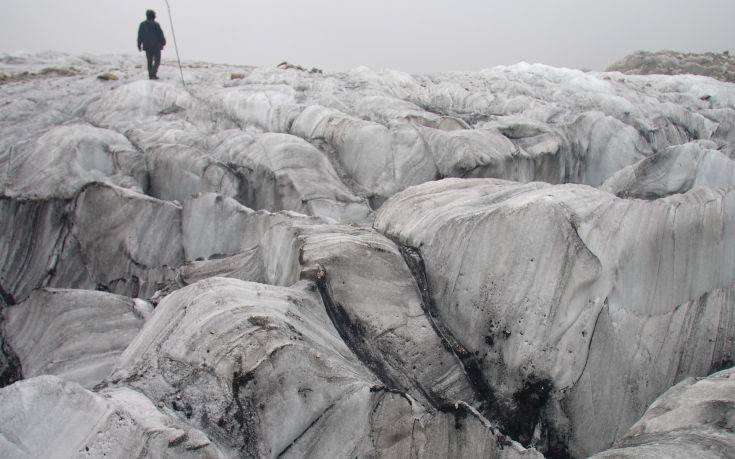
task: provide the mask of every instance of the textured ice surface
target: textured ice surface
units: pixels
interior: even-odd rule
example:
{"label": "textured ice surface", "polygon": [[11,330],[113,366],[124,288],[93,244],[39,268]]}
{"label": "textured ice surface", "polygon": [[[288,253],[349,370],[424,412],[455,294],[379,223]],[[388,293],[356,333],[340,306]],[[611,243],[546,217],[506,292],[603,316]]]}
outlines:
{"label": "textured ice surface", "polygon": [[55,375],[91,388],[105,379],[119,356],[135,337],[143,326],[146,309],[150,307],[140,300],[135,301],[130,298],[97,291],[44,289],[35,291],[26,302],[7,308],[4,312],[4,324],[7,343],[18,355],[24,378],[47,374]]}
{"label": "textured ice surface", "polygon": [[3,457],[24,458],[49,457],[57,458],[74,457],[103,457],[123,458],[136,457],[189,458],[210,458],[223,457],[222,453],[202,432],[192,428],[165,411],[158,408],[147,398],[134,390],[122,388],[91,392],[73,382],[65,381],[54,376],[38,376],[12,385],[0,390],[0,404],[4,408],[0,412],[0,452]]}
{"label": "textured ice surface", "polygon": [[705,378],[687,378],[667,391],[656,400],[637,423],[616,443],[615,448],[594,456],[596,458],[656,458],[660,457],[681,458],[697,457],[702,458],[712,458],[731,457],[735,447],[735,436],[733,432],[733,412],[735,400],[735,370],[728,369]]}

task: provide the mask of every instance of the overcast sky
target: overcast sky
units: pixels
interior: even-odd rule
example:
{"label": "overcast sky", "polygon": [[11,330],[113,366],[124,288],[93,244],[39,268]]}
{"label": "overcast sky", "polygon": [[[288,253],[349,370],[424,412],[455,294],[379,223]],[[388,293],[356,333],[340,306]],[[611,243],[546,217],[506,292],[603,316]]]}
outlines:
{"label": "overcast sky", "polygon": [[[523,61],[599,70],[635,50],[721,51],[735,48],[735,0],[289,0],[170,0],[182,58],[227,63],[273,66],[284,60],[305,66],[342,71],[360,65],[416,72],[477,69]],[[155,10],[168,38],[170,29],[164,1],[117,0],[1,0],[0,52],[55,50],[73,52],[112,53],[135,53],[137,26],[148,7]],[[165,49],[163,58],[174,56],[173,45]]]}

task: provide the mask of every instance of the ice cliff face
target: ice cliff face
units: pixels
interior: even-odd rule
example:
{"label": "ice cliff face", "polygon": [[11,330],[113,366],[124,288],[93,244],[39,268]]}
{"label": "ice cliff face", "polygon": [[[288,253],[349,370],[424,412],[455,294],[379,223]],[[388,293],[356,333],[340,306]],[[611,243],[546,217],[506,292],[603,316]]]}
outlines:
{"label": "ice cliff face", "polygon": [[[735,344],[735,85],[701,77],[640,76],[586,72],[523,64],[480,71],[418,76],[360,68],[341,74],[186,63],[184,88],[167,65],[159,82],[144,81],[139,58],[47,55],[0,55],[0,222],[0,387],[0,455],[30,457],[49,454],[175,457],[414,457],[585,457],[613,446],[631,457],[656,453],[658,438],[691,451],[716,441],[715,458],[731,455],[732,433],[707,422],[729,416],[719,401],[733,402],[725,378],[691,382],[733,365]],[[671,412],[689,411],[690,391],[700,397],[683,434],[677,414],[661,415],[662,402]]]}

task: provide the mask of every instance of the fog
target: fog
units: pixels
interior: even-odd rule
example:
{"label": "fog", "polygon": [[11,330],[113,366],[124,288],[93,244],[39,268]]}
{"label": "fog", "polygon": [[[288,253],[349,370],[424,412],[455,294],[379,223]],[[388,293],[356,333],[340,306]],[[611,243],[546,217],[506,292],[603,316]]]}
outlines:
{"label": "fog", "polygon": [[[284,60],[309,67],[342,70],[360,65],[420,72],[483,68],[522,61],[599,70],[635,50],[721,51],[735,47],[735,0],[514,0],[510,1],[374,0],[364,2],[327,0],[264,0],[254,1],[232,0],[170,0],[175,28],[182,59],[265,66],[272,66]],[[164,1],[110,0],[2,0],[3,13],[0,17],[0,52],[57,50],[78,53],[134,53],[137,27],[148,7],[154,9],[168,38],[172,34]],[[174,56],[172,45],[164,50],[164,58]]]}

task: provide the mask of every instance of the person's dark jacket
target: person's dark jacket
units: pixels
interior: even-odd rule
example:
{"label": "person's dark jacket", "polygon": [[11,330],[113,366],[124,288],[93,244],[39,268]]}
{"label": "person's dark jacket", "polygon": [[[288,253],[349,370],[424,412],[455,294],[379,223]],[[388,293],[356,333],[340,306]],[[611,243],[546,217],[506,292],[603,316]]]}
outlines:
{"label": "person's dark jacket", "polygon": [[137,41],[139,49],[144,49],[150,52],[156,52],[161,51],[166,44],[166,41],[160,26],[155,20],[146,20],[140,24]]}

